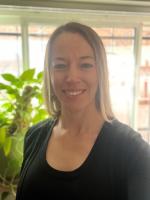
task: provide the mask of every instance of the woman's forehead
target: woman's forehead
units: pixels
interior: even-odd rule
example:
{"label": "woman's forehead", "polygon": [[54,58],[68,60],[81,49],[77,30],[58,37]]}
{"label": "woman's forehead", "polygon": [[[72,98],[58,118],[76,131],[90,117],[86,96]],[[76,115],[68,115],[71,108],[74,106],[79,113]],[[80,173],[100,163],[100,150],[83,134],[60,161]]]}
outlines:
{"label": "woman's forehead", "polygon": [[93,49],[83,36],[78,33],[63,32],[65,33],[61,33],[53,42],[51,47],[52,53],[59,53],[63,54],[73,52],[82,53],[82,52],[86,54],[81,56],[93,56],[94,54]]}

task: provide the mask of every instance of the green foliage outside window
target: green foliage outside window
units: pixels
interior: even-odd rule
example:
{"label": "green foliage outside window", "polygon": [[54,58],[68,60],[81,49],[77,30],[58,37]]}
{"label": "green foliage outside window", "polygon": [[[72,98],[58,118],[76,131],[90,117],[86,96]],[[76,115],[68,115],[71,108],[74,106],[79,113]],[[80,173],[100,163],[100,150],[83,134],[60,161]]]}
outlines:
{"label": "green foliage outside window", "polygon": [[25,71],[18,77],[11,74],[1,74],[5,82],[0,83],[0,191],[2,194],[2,199],[5,199],[6,196],[11,193],[15,196],[16,187],[18,182],[19,172],[21,165],[22,161],[23,149],[23,143],[25,134],[28,128],[32,125],[48,117],[48,115],[44,108],[43,98],[42,97],[42,86],[43,72],[41,72],[36,75],[35,73],[35,69],[30,69]]}

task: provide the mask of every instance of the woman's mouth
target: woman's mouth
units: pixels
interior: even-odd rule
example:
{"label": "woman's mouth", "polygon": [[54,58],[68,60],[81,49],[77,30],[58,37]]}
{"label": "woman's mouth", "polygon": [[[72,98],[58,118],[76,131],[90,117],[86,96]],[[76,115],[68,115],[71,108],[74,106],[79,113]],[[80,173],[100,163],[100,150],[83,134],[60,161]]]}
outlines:
{"label": "woman's mouth", "polygon": [[68,96],[77,96],[81,94],[86,90],[84,89],[80,90],[63,90],[64,93]]}

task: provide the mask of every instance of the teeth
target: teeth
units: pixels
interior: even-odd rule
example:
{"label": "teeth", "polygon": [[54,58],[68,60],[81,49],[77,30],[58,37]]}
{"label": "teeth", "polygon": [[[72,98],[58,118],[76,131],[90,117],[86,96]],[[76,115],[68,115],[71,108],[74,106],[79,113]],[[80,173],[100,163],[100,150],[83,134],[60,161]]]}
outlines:
{"label": "teeth", "polygon": [[82,93],[81,89],[80,91],[66,91],[66,94],[71,96],[75,96],[81,94]]}

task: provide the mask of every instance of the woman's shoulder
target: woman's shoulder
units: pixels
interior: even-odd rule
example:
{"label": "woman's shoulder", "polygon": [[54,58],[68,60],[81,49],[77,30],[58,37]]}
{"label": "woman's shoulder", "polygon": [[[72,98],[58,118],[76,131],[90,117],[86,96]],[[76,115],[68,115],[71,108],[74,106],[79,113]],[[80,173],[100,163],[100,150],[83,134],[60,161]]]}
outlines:
{"label": "woman's shoulder", "polygon": [[29,155],[30,154],[36,150],[34,149],[37,149],[42,142],[50,130],[50,129],[52,126],[52,125],[55,121],[54,119],[50,118],[47,119],[39,122],[38,123],[31,126],[26,133],[24,141],[24,159],[26,159]]}
{"label": "woman's shoulder", "polygon": [[38,134],[39,130],[40,130],[47,127],[49,124],[50,123],[54,120],[49,118],[44,120],[43,120],[35,124],[34,124],[28,128],[26,135],[26,138],[29,138],[33,136],[35,132],[36,133],[37,132]]}
{"label": "woman's shoulder", "polygon": [[[50,129],[55,120],[56,119],[51,118],[47,118],[47,119],[41,121],[36,124],[35,124],[28,128],[28,129],[25,136],[25,147],[27,142],[28,144],[28,145],[33,142],[35,141],[35,139],[41,136],[41,137],[43,136],[44,138],[44,135],[47,134],[47,133]],[[42,133],[46,133],[44,134]]]}
{"label": "woman's shoulder", "polygon": [[117,120],[113,120],[111,123],[107,123],[106,125],[107,135],[107,141],[108,139],[110,144],[109,147],[112,152],[115,152],[115,156],[121,160],[124,164],[130,165],[131,169],[133,166],[140,169],[140,167],[146,169],[150,167],[150,146],[148,142],[144,140],[141,134],[128,125],[125,124]]}
{"label": "woman's shoulder", "polygon": [[141,137],[140,133],[135,130],[130,126],[124,123],[119,121],[120,120],[115,119],[114,118],[111,122],[107,123],[107,131],[111,132],[111,134],[112,132],[114,136],[124,138],[128,138]]}
{"label": "woman's shoulder", "polygon": [[118,120],[115,119],[111,121],[113,122],[107,123],[107,124],[106,128],[109,133],[109,135],[113,141],[117,144],[116,147],[124,148],[126,152],[135,152],[133,153],[142,152],[146,152],[146,151],[150,153],[150,146],[147,141],[145,141],[140,133],[141,132],[139,132],[135,130],[130,126],[126,124],[121,122]]}

